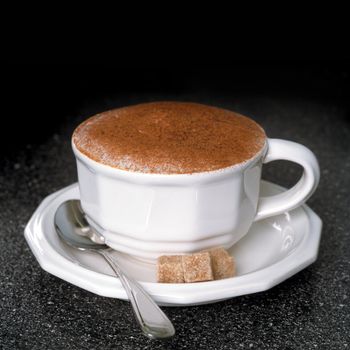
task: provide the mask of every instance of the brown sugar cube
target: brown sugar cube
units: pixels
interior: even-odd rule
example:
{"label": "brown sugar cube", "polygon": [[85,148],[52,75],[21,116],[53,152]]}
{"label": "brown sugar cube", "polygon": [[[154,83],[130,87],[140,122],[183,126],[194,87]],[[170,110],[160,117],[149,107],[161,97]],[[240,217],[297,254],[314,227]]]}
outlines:
{"label": "brown sugar cube", "polygon": [[184,283],[184,276],[182,262],[182,257],[173,255],[174,256],[159,256],[157,263],[157,278],[158,282],[163,283]]}
{"label": "brown sugar cube", "polygon": [[185,282],[189,283],[192,282],[208,281],[213,280],[213,275],[211,265],[211,260],[209,252],[200,252],[190,255],[186,255],[182,256],[182,262]]}
{"label": "brown sugar cube", "polygon": [[215,280],[223,279],[235,276],[235,262],[233,258],[225,249],[221,248],[215,248],[206,250],[210,254],[212,265],[213,274]]}

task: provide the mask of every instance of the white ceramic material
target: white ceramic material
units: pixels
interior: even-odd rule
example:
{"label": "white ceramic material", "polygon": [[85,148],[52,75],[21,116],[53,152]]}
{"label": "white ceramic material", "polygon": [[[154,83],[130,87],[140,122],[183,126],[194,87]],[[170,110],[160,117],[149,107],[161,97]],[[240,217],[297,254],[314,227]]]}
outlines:
{"label": "white ceramic material", "polygon": [[[163,254],[180,254],[208,248],[214,246],[230,247],[247,233],[253,221],[281,213],[299,206],[314,192],[319,180],[319,168],[316,158],[310,150],[299,144],[285,140],[269,139],[262,151],[246,162],[216,171],[188,174],[151,174],[131,172],[110,167],[94,161],[81,153],[73,144],[73,149],[77,159],[78,175],[82,206],[90,219],[91,224],[96,223],[105,230],[103,234],[107,244],[116,250],[147,259],[154,259]],[[262,164],[277,159],[289,160],[301,165],[304,169],[304,175],[292,189],[273,197],[259,197],[259,193]]]}
{"label": "white ceramic material", "polygon": [[[143,286],[159,304],[175,306],[201,304],[213,302],[237,296],[266,290],[278,284],[304,268],[316,260],[322,225],[318,216],[308,206],[304,205],[291,211],[253,223],[247,235],[234,245],[230,250],[236,261],[237,267],[237,277],[217,281],[182,284],[166,284],[156,283],[156,270],[155,265],[142,262],[122,253],[114,252],[120,263],[132,277],[140,281]],[[30,220],[25,230],[25,237],[32,251],[43,269],[60,278],[89,291],[103,296],[127,299],[126,294],[118,278],[115,278],[107,263],[96,253],[79,251],[69,247],[58,238],[54,226],[54,214],[59,205],[64,201],[71,199],[79,199],[79,191],[77,183],[47,197],[40,205]],[[282,191],[280,187],[263,181],[261,188],[262,195],[273,195]]]}

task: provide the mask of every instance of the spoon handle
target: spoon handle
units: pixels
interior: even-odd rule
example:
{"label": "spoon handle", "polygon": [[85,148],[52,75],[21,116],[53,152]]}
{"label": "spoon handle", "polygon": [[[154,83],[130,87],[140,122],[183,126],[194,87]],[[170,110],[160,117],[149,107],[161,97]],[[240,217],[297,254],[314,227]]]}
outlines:
{"label": "spoon handle", "polygon": [[155,302],[139,283],[125,273],[120,267],[115,259],[105,250],[95,250],[102,255],[114,271],[119,277],[122,284],[127,294],[133,308],[134,313],[139,324],[144,334],[152,339],[172,337],[175,333],[175,330],[171,322]]}

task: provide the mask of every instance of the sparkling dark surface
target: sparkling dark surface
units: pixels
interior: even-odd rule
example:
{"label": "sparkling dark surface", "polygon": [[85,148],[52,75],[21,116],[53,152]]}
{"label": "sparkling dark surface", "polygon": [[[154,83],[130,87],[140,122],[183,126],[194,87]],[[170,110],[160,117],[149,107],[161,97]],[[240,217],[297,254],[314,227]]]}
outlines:
{"label": "sparkling dark surface", "polygon": [[[0,181],[0,349],[239,349],[350,349],[350,202],[349,198],[350,182],[350,126],[346,119],[345,111],[336,104],[292,99],[244,98],[239,99],[214,97],[205,99],[194,96],[176,96],[177,99],[208,103],[235,110],[252,117],[264,127],[268,136],[287,139],[302,143],[314,151],[319,160],[321,169],[321,180],[318,190],[307,203],[322,219],[324,224],[318,260],[314,264],[283,283],[266,292],[245,296],[206,306],[173,308],[164,308],[177,329],[176,337],[167,342],[147,340],[139,331],[128,303],[121,301],[97,296],[63,281],[42,270],[28,247],[23,235],[24,228],[32,213],[44,197],[76,181],[75,162],[70,147],[70,136],[75,126],[86,117],[99,111],[128,104],[152,100],[168,99],[174,96],[155,96],[151,98],[142,95],[137,98],[106,100],[97,107],[89,106],[77,115],[65,116],[63,124],[40,145],[27,145],[13,156],[1,160]],[[300,168],[285,162],[276,162],[265,167],[264,178],[284,186],[291,186],[301,174]]]}

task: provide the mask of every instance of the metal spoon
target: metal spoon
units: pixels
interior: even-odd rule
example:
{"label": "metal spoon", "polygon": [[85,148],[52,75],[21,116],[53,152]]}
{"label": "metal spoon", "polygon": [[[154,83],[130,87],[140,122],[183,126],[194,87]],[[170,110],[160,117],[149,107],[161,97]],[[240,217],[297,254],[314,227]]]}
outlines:
{"label": "metal spoon", "polygon": [[70,200],[61,204],[57,210],[54,219],[56,230],[61,239],[73,247],[82,250],[86,250],[93,251],[102,255],[114,271],[119,277],[122,284],[128,296],[137,320],[144,334],[152,339],[165,338],[171,337],[175,334],[175,330],[171,322],[146,291],[142,287],[139,283],[129,276],[121,268],[116,260],[109,253],[110,248],[104,244],[104,237],[98,232],[92,229],[86,219],[79,200]]}

